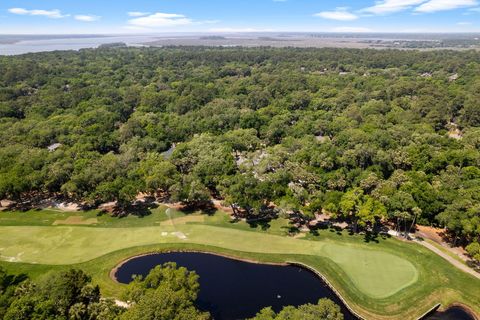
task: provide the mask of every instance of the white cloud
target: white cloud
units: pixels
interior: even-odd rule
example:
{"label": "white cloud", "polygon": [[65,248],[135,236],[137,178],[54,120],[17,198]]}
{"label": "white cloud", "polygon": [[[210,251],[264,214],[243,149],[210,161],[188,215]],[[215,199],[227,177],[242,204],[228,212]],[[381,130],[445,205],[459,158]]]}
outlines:
{"label": "white cloud", "polygon": [[194,23],[194,21],[187,17],[181,14],[174,14],[157,12],[157,13],[152,14],[128,20],[128,24],[132,26],[145,28],[168,27],[181,26],[190,25]]}
{"label": "white cloud", "polygon": [[424,3],[416,8],[415,7],[415,12],[427,13],[432,12],[451,10],[460,8],[478,6],[478,0],[430,0]]}
{"label": "white cloud", "polygon": [[92,22],[100,20],[101,17],[100,16],[90,15],[75,15],[74,18],[76,20],[84,22]]}
{"label": "white cloud", "polygon": [[332,29],[333,32],[338,32],[353,33],[372,32],[373,30],[363,27],[337,27]]}
{"label": "white cloud", "polygon": [[376,1],[374,6],[368,7],[361,10],[361,12],[378,15],[385,14],[393,13],[409,9],[414,6],[419,5],[425,2],[427,0],[384,0],[380,1]]}
{"label": "white cloud", "polygon": [[38,9],[30,10],[22,8],[11,8],[7,10],[11,13],[21,15],[42,16],[44,16],[50,18],[63,18],[68,16],[70,15],[63,15],[60,10],[56,9],[52,10],[40,10]]}
{"label": "white cloud", "polygon": [[338,7],[335,11],[324,11],[313,15],[319,17],[326,19],[336,20],[343,21],[350,21],[355,20],[359,17],[358,16],[354,14],[347,11],[347,8],[342,7]]}
{"label": "white cloud", "polygon": [[471,22],[461,21],[462,22],[457,22],[457,25],[464,26],[472,25],[472,24]]}
{"label": "white cloud", "polygon": [[143,12],[137,11],[133,11],[131,12],[127,12],[128,16],[134,17],[138,17],[145,16],[150,14],[150,12]]}
{"label": "white cloud", "polygon": [[469,11],[476,12],[480,12],[480,7],[476,7],[478,8],[473,8],[469,9]]}

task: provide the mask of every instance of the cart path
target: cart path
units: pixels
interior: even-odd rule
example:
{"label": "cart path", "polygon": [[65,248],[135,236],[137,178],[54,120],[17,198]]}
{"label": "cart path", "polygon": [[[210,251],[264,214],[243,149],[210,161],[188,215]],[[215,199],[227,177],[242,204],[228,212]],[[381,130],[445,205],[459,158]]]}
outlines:
{"label": "cart path", "polygon": [[414,240],[418,243],[432,251],[446,260],[459,269],[467,273],[468,273],[477,278],[480,279],[480,273],[477,272],[466,265],[460,262],[442,251],[433,245],[427,242],[419,240]]}

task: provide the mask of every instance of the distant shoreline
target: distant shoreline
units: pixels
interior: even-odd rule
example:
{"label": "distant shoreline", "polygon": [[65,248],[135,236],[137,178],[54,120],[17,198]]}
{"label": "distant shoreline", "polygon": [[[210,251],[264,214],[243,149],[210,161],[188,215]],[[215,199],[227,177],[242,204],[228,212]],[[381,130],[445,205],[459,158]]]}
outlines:
{"label": "distant shoreline", "polygon": [[149,34],[99,34],[45,35],[0,35],[0,55],[17,55],[29,53],[44,52],[62,50],[76,50],[93,48],[114,43],[122,42],[129,46],[152,46],[156,47],[171,46],[237,47],[265,47],[282,48],[286,47],[305,48],[341,48],[364,49],[434,50],[459,50],[480,49],[480,34],[474,33],[431,34],[399,33],[326,33],[308,32],[302,33],[274,32],[269,33],[201,33]]}

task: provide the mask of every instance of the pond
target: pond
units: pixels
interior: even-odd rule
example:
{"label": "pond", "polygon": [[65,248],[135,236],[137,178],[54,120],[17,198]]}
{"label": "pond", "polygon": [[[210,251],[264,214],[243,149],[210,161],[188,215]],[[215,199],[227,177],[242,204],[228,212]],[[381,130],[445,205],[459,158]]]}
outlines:
{"label": "pond", "polygon": [[243,319],[252,317],[264,307],[272,306],[275,311],[281,310],[283,306],[292,305],[297,306],[308,303],[315,303],[321,298],[328,298],[340,305],[346,320],[356,319],[334,293],[319,277],[309,270],[296,266],[281,266],[250,263],[205,253],[182,252],[147,255],[131,259],[119,267],[115,275],[118,281],[122,283],[129,283],[134,275],[147,275],[150,270],[156,266],[168,262],[175,262],[179,265],[195,271],[200,277],[200,290],[197,302],[197,307],[202,310],[209,311],[216,320],[224,320]]}
{"label": "pond", "polygon": [[[131,281],[133,275],[147,275],[151,269],[158,265],[168,262],[176,262],[178,266],[182,266],[195,271],[200,277],[200,290],[197,302],[197,307],[202,310],[210,312],[215,320],[224,320],[243,319],[252,317],[264,307],[271,306],[276,312],[288,305],[297,306],[308,303],[315,303],[321,298],[329,298],[340,306],[346,320],[352,320],[357,319],[327,285],[324,281],[311,271],[297,266],[281,266],[250,263],[206,253],[182,252],[174,252],[141,256],[131,259],[119,267],[114,276],[119,282],[127,284]],[[438,311],[426,316],[423,320],[475,320],[465,310],[459,307],[453,307],[443,312]]]}
{"label": "pond", "polygon": [[470,314],[463,309],[464,308],[454,306],[448,309],[443,312],[437,311],[435,312],[431,315],[425,318],[425,320],[476,320]]}

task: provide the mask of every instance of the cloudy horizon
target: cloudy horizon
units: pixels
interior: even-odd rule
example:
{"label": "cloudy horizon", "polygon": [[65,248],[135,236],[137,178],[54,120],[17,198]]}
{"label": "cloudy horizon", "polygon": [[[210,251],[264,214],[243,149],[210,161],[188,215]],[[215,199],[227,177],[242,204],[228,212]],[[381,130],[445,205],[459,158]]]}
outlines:
{"label": "cloudy horizon", "polygon": [[198,32],[210,33],[235,32],[361,32],[384,33],[437,33],[454,32],[459,33],[480,32],[480,0],[366,0],[322,1],[317,3],[307,0],[247,0],[238,3],[216,0],[205,1],[197,0],[166,0],[153,4],[148,0],[128,1],[100,1],[85,0],[80,3],[69,3],[57,0],[36,1],[8,0],[0,4],[0,34],[55,34],[78,33],[103,34]]}

